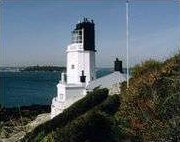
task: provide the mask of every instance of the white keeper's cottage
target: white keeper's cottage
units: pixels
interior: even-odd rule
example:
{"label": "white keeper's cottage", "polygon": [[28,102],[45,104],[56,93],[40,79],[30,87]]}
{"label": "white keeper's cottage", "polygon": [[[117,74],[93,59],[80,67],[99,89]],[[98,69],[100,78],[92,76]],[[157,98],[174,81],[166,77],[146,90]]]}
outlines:
{"label": "white keeper's cottage", "polygon": [[[125,76],[122,72],[122,61],[117,60],[116,58],[115,65],[115,72],[103,77],[96,79],[95,58],[95,52],[96,54],[95,45],[95,25],[93,21],[86,18],[84,18],[83,22],[78,23],[75,28],[72,32],[72,43],[68,46],[66,51],[67,57],[67,73],[62,73],[61,76],[61,81],[58,83],[57,88],[57,96],[53,98],[51,108],[51,118],[52,118],[63,111],[64,109],[68,107],[75,102],[85,96],[87,91],[90,91],[99,86],[101,87],[105,87],[109,89],[114,92],[119,92],[119,83],[120,83],[126,80]],[[116,84],[118,86],[117,89],[113,90],[112,88],[116,88]]]}

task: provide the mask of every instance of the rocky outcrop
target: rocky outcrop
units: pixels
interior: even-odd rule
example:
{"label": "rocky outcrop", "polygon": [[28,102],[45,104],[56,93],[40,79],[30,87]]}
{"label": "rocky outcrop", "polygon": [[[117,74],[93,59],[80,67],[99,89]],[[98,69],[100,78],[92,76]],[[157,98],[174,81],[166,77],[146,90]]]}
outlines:
{"label": "rocky outcrop", "polygon": [[[35,120],[32,121],[22,128],[22,130],[17,133],[12,135],[11,137],[2,139],[0,137],[0,142],[2,141],[3,142],[19,142],[26,134],[26,133],[30,132],[39,125],[49,120],[50,118],[50,114],[48,113],[43,113],[45,114],[41,114],[37,116]],[[3,132],[4,131],[0,132],[3,133]]]}

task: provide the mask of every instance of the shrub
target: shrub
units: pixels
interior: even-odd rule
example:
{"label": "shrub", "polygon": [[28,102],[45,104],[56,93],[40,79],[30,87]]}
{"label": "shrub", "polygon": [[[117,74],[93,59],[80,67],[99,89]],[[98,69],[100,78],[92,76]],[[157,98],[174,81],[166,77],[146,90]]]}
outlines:
{"label": "shrub", "polygon": [[[114,96],[110,96],[100,104],[88,111],[84,114],[78,117],[74,120],[70,122],[64,127],[56,131],[55,137],[55,141],[67,141],[65,142],[71,141],[75,142],[88,141],[88,142],[93,141],[113,141],[118,140],[118,135],[120,135],[118,128],[115,124],[116,123],[113,117],[113,116],[117,111],[119,107],[120,103],[120,100],[119,95],[112,95]],[[98,119],[99,116],[104,116],[99,118]],[[105,123],[107,121],[108,125]],[[112,122],[111,124],[108,122]]]}
{"label": "shrub", "polygon": [[44,135],[44,136],[48,134],[50,132],[56,129],[56,128],[60,128],[64,126],[68,123],[73,120],[77,117],[83,114],[92,108],[99,104],[103,101],[108,97],[108,89],[98,89],[98,90],[91,92],[88,93],[85,97],[78,101],[68,108],[66,109],[61,113],[55,117],[53,119],[46,122],[45,123],[38,126],[31,132],[27,134],[26,135],[23,139],[22,141],[32,141],[35,137],[36,139],[37,134],[40,133]]}
{"label": "shrub", "polygon": [[161,64],[160,62],[150,59],[151,60],[146,61],[139,65],[139,64],[134,66],[132,69],[132,76],[136,77],[139,76],[140,76],[145,73],[153,70],[158,70],[160,68]]}
{"label": "shrub", "polygon": [[[178,133],[179,133],[178,128],[178,123],[172,127],[171,124],[172,120],[179,115],[180,105],[179,101],[180,85],[180,54],[179,54],[169,59],[162,63],[150,60],[140,65],[137,65],[134,69],[133,76],[130,80],[129,88],[127,89],[125,84],[122,85],[122,91],[121,95],[122,97],[122,101],[118,113],[116,113],[116,117],[118,121],[118,125],[123,129],[125,134],[131,136],[135,140],[139,139],[141,141],[174,141],[171,139],[179,140]],[[180,119],[178,116],[177,120],[180,121]]]}
{"label": "shrub", "polygon": [[107,114],[112,115],[118,111],[120,104],[120,100],[121,102],[120,98],[121,97],[117,94],[110,96],[102,103],[98,106],[97,105],[97,109],[99,109],[101,111],[106,113]]}
{"label": "shrub", "polygon": [[114,142],[116,137],[115,136],[114,122],[113,119],[106,114],[100,111],[92,111],[88,113],[87,114],[80,117],[66,125],[63,129],[60,130],[57,136],[57,141],[62,142],[104,142]]}

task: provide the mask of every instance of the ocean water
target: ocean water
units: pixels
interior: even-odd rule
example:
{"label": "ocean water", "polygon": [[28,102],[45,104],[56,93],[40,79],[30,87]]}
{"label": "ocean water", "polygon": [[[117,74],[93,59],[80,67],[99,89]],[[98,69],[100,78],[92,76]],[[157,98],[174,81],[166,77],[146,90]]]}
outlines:
{"label": "ocean water", "polygon": [[[10,71],[6,70],[5,72],[4,70],[0,72],[0,104],[6,107],[10,107],[25,106],[36,104],[41,104],[46,105],[51,104],[52,98],[57,95],[56,94],[57,90],[56,86],[60,79],[60,72],[24,72]],[[103,68],[97,70],[97,77],[99,77],[103,76],[112,72],[112,69]]]}

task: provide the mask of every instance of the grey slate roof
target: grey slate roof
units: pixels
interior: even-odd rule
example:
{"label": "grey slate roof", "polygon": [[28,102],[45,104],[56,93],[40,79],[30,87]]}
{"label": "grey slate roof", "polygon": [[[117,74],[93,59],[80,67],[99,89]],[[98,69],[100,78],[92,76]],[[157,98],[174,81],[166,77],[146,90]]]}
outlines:
{"label": "grey slate roof", "polygon": [[108,88],[112,87],[112,85],[119,83],[121,83],[126,80],[126,75],[121,73],[118,71],[112,73],[97,79],[90,82],[86,87],[87,90],[92,90],[97,87],[99,86],[103,88]]}

